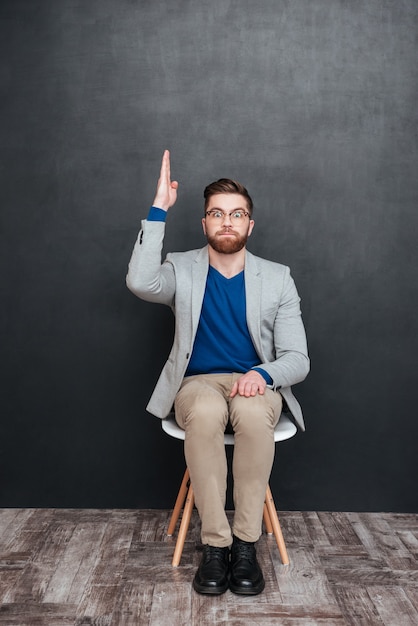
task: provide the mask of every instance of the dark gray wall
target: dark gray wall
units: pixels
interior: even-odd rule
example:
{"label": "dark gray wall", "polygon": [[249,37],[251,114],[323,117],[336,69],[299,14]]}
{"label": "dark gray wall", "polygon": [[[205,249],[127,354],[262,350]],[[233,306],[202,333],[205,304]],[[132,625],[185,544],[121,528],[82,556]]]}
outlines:
{"label": "dark gray wall", "polygon": [[3,0],[0,5],[1,123],[1,372],[0,506],[170,507],[183,469],[182,445],[162,433],[159,421],[146,413],[145,406],[170,347],[173,323],[169,310],[139,301],[125,287],[126,268],[139,226],[152,200],[163,148],[171,148],[174,176],[180,180],[179,202],[168,218],[167,250],[182,250],[204,244],[199,225],[203,187],[218,176],[241,179],[256,200],[256,226],[250,245],[251,252],[290,265],[300,293],[312,360],[312,374],[294,390],[304,408],[308,431],[279,447],[271,483],[281,509],[418,511],[417,478],[417,356],[418,351],[417,210],[418,188],[417,94],[418,3],[414,0],[357,0],[231,1]]}

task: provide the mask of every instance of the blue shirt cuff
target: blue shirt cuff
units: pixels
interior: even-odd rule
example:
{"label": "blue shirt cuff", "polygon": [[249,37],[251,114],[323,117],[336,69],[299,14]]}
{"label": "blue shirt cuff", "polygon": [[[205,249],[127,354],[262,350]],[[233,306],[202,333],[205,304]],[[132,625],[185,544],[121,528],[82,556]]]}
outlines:
{"label": "blue shirt cuff", "polygon": [[164,210],[160,208],[152,206],[148,214],[147,221],[155,221],[164,222],[166,221],[167,211]]}
{"label": "blue shirt cuff", "polygon": [[267,384],[271,385],[273,384],[273,380],[269,374],[264,370],[262,368],[256,367],[251,368],[255,371],[257,371],[265,380]]}

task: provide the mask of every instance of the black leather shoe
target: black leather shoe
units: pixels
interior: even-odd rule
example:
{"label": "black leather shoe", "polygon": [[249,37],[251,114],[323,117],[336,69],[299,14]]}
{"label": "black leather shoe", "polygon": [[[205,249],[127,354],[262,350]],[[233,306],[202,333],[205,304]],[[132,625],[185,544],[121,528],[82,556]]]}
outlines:
{"label": "black leather shoe", "polygon": [[247,595],[256,595],[262,592],[265,586],[264,578],[256,556],[256,551],[254,543],[246,542],[234,536],[231,552],[230,579],[229,587],[232,592],[236,594]]}
{"label": "black leather shoe", "polygon": [[229,557],[230,551],[229,547],[222,548],[205,545],[203,551],[202,559],[193,581],[193,587],[198,593],[205,594],[218,595],[224,593],[228,588]]}

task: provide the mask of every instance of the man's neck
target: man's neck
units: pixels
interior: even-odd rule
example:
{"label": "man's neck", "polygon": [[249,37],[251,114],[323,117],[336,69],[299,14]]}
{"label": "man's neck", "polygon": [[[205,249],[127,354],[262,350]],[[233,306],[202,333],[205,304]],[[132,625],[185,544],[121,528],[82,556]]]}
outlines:
{"label": "man's neck", "polygon": [[209,264],[213,267],[220,273],[227,278],[231,278],[240,273],[244,269],[245,263],[245,247],[238,252],[231,254],[227,254],[216,252],[209,244]]}

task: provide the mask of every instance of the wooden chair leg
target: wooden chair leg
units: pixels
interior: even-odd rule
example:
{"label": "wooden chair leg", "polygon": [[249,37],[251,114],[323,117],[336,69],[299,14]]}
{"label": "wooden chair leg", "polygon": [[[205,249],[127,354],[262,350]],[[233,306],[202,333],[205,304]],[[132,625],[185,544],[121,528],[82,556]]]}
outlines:
{"label": "wooden chair leg", "polygon": [[167,533],[168,536],[173,536],[174,532],[180,513],[185,501],[188,490],[189,478],[190,480],[188,468],[186,468],[183,478],[176,500],[168,528]]}
{"label": "wooden chair leg", "polygon": [[194,494],[192,486],[190,482],[189,488],[187,494],[181,522],[179,532],[173,557],[172,564],[173,567],[177,567],[179,565],[188,529],[193,509],[194,503]]}
{"label": "wooden chair leg", "polygon": [[267,487],[265,504],[267,508],[274,534],[278,547],[282,562],[285,566],[289,564],[289,560],[286,547],[282,533],[274,502],[269,484]]}
{"label": "wooden chair leg", "polygon": [[273,528],[271,522],[270,517],[266,503],[264,503],[263,514],[263,518],[266,531],[267,534],[272,535],[273,533]]}

